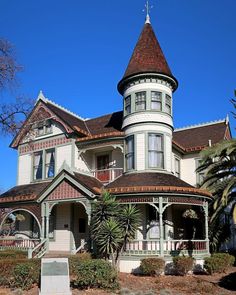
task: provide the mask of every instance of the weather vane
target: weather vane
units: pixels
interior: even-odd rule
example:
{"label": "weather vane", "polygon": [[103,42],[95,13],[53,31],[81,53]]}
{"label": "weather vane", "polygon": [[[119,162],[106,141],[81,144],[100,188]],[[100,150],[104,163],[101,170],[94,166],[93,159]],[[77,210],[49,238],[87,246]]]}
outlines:
{"label": "weather vane", "polygon": [[154,7],[149,5],[149,0],[147,0],[145,5],[145,9],[142,10],[145,11],[146,11],[146,23],[150,23],[150,14],[149,16],[150,12],[150,10]]}

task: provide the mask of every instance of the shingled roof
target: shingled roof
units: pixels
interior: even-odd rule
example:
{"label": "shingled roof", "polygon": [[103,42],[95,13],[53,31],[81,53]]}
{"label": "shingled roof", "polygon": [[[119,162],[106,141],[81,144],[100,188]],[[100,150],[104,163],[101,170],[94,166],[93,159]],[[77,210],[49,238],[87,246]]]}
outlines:
{"label": "shingled roof", "polygon": [[225,139],[230,139],[231,135],[227,120],[222,120],[217,122],[207,123],[202,125],[194,126],[186,128],[178,129],[173,132],[173,142],[177,144],[177,146],[181,147],[184,151],[189,152],[203,149],[205,147],[209,146],[209,141],[213,145]]}
{"label": "shingled roof", "polygon": [[152,27],[150,23],[145,23],[144,27],[139,38],[132,55],[123,77],[121,81],[120,81],[118,85],[118,89],[121,93],[121,88],[122,81],[131,76],[143,73],[154,73],[163,74],[168,76],[174,79],[177,86],[177,81],[173,76],[167,62],[159,43],[156,37]]}
{"label": "shingled roof", "polygon": [[198,195],[211,196],[211,194],[207,191],[195,188],[189,184],[173,175],[173,174],[166,173],[148,172],[142,173],[135,173],[125,174],[118,178],[114,181],[109,184],[105,187],[107,191],[113,194],[139,193],[160,192],[175,193],[186,194],[191,194]]}
{"label": "shingled roof", "polygon": [[0,204],[3,203],[13,202],[20,201],[31,201],[36,200],[43,190],[48,186],[50,182],[46,182],[36,183],[32,184],[20,185],[14,187],[10,189],[4,193],[0,195]]}

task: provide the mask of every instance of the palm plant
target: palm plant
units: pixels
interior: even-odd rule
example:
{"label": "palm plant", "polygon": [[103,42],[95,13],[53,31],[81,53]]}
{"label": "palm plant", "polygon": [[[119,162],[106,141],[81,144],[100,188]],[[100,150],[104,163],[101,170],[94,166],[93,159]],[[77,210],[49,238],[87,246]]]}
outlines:
{"label": "palm plant", "polygon": [[104,192],[101,197],[98,201],[94,202],[92,209],[91,235],[93,240],[96,244],[98,250],[106,259],[111,257],[113,266],[119,267],[119,259],[122,252],[125,251],[125,244],[133,239],[137,230],[140,224],[140,212],[135,206],[131,205],[121,205],[116,201],[115,197],[111,196],[108,192]]}
{"label": "palm plant", "polygon": [[222,222],[222,217],[228,204],[232,201],[233,196],[232,191],[234,190],[236,183],[236,139],[221,142],[201,152],[201,156],[202,160],[200,165],[197,170],[197,172],[205,172],[205,175],[200,187],[210,191],[213,196],[213,201],[209,207],[209,235],[211,250],[215,252],[219,250],[221,243],[227,240],[230,235],[230,230],[229,225]]}

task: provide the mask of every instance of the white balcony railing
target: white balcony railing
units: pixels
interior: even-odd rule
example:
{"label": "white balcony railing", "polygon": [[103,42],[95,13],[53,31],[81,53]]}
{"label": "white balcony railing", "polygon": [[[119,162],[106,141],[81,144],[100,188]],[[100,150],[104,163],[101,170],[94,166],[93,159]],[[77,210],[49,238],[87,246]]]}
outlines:
{"label": "white balcony railing", "polygon": [[[163,243],[164,254],[167,255],[173,255],[171,256],[182,254],[192,254],[190,255],[207,254],[208,252],[208,248],[207,241],[203,240],[164,240]],[[126,244],[126,250],[124,255],[160,255],[160,240],[134,240]]]}
{"label": "white balcony railing", "polygon": [[110,169],[96,170],[92,171],[92,172],[94,176],[95,177],[103,183],[108,183],[114,180],[118,177],[123,173],[123,168],[108,168]]}

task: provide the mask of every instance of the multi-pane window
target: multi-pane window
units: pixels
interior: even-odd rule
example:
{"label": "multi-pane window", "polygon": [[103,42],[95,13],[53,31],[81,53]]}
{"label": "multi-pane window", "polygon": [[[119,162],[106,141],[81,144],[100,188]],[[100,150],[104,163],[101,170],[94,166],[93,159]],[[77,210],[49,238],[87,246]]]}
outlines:
{"label": "multi-pane window", "polygon": [[33,162],[33,179],[36,180],[40,180],[46,178],[50,178],[54,177],[55,173],[55,149],[49,149],[51,150],[41,151],[34,153]]}
{"label": "multi-pane window", "polygon": [[131,170],[134,169],[134,137],[133,135],[128,137],[127,137],[125,141],[126,141],[126,152],[125,156],[126,162],[126,166],[127,170]]}
{"label": "multi-pane window", "polygon": [[151,168],[164,168],[164,161],[163,142],[163,136],[158,134],[152,133],[148,135],[148,166]]}
{"label": "multi-pane window", "polygon": [[55,171],[55,150],[53,149],[49,150],[46,151],[45,160],[45,178],[49,178],[54,177]]}
{"label": "multi-pane window", "polygon": [[[204,176],[204,172],[196,172],[197,184],[199,185],[203,182]],[[196,170],[201,164],[201,159],[196,159]]]}
{"label": "multi-pane window", "polygon": [[135,107],[137,111],[144,110],[146,109],[146,92],[144,91],[142,92],[137,92],[135,95]]}
{"label": "multi-pane window", "polygon": [[179,179],[180,177],[180,159],[176,158],[174,159],[175,163],[175,174]]}
{"label": "multi-pane window", "polygon": [[34,159],[33,172],[33,176],[34,180],[39,180],[43,178],[43,151],[39,151],[41,152],[36,152],[34,155]]}
{"label": "multi-pane window", "polygon": [[132,113],[131,112],[131,96],[129,96],[125,98],[125,115]]}
{"label": "multi-pane window", "polygon": [[151,108],[152,110],[156,110],[161,111],[162,107],[162,93],[157,91],[151,91]]}
{"label": "multi-pane window", "polygon": [[39,122],[36,124],[37,136],[41,136],[43,135],[50,134],[52,131],[52,125],[50,120],[46,120],[46,121]]}
{"label": "multi-pane window", "polygon": [[171,114],[171,97],[170,96],[166,94],[165,99],[165,109],[167,113]]}

